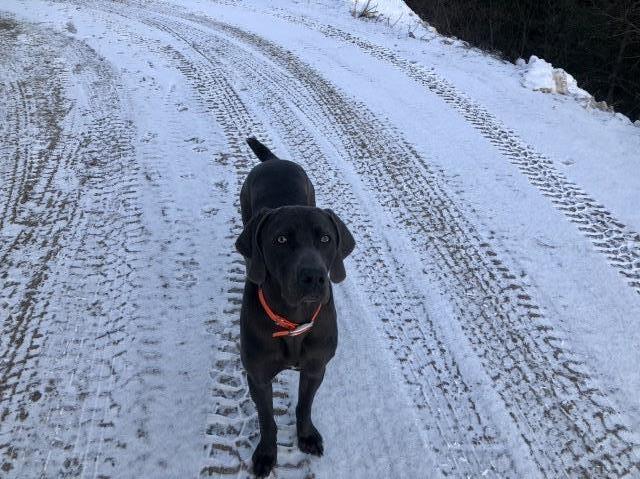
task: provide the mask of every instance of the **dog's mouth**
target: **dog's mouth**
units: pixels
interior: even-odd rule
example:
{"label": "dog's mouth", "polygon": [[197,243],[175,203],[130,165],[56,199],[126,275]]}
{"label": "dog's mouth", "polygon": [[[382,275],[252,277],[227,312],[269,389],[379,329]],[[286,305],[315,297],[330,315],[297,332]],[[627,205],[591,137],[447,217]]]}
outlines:
{"label": "dog's mouth", "polygon": [[309,305],[313,304],[317,304],[319,303],[324,305],[329,301],[330,295],[328,290],[323,290],[325,291],[316,292],[305,294],[299,299],[299,304]]}
{"label": "dog's mouth", "polygon": [[330,291],[328,286],[304,290],[301,290],[296,287],[289,286],[282,289],[282,295],[287,304],[292,307],[307,306],[322,304],[327,304],[330,298]]}
{"label": "dog's mouth", "polygon": [[319,295],[312,295],[310,296],[306,296],[302,298],[300,302],[305,304],[309,304],[321,302],[323,299],[323,297]]}
{"label": "dog's mouth", "polygon": [[327,292],[323,292],[303,294],[304,295],[292,295],[285,299],[288,304],[293,307],[304,306],[308,306],[320,304],[326,304],[328,301],[330,296],[328,290]]}

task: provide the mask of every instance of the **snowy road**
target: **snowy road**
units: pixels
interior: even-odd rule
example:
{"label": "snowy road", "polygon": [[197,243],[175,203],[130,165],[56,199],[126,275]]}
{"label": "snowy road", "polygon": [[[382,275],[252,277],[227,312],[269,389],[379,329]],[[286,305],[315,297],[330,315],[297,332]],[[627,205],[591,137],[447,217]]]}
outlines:
{"label": "snowy road", "polygon": [[250,456],[258,438],[257,418],[238,359],[239,313],[245,265],[232,246],[240,229],[238,186],[256,161],[243,140],[254,134],[282,157],[302,163],[315,184],[319,205],[333,208],[347,222],[359,245],[347,264],[348,280],[335,288],[340,332],[338,349],[315,403],[315,422],[325,439],[325,457],[313,458],[296,450],[294,413],[298,373],[280,375],[274,388],[279,450],[275,478],[493,477],[640,477],[640,220],[639,129],[605,113],[586,110],[571,100],[523,90],[512,66],[447,41],[411,39],[386,25],[354,21],[343,2],[245,1],[137,2],[8,0],[0,6],[0,477],[167,477],[249,477]]}

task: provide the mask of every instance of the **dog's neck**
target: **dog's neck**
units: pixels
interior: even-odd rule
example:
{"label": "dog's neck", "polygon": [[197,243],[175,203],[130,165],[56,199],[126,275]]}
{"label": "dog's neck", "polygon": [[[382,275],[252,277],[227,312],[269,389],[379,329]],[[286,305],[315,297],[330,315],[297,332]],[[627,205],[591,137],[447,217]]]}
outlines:
{"label": "dog's neck", "polygon": [[290,321],[301,324],[310,321],[319,304],[317,303],[304,303],[294,307],[289,304],[282,298],[281,289],[275,282],[267,280],[261,286],[267,303],[272,310],[277,314],[284,317]]}

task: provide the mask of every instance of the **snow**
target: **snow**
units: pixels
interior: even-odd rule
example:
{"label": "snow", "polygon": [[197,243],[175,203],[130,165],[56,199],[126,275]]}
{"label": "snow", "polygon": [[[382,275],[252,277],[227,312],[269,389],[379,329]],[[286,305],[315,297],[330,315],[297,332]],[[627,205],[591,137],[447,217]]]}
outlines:
{"label": "snow", "polygon": [[522,69],[522,80],[523,86],[530,89],[547,93],[551,93],[567,95],[572,95],[577,98],[590,99],[591,95],[577,86],[577,81],[569,74],[561,68],[554,68],[551,64],[533,54],[527,63],[524,59],[519,59],[515,64]]}
{"label": "snow", "polygon": [[587,95],[568,74],[535,57],[513,66],[424,28],[402,1],[375,1],[379,21],[354,20],[351,1],[319,0],[139,2],[10,0],[0,7],[18,20],[22,32],[14,37],[0,28],[0,53],[11,67],[0,69],[0,154],[17,161],[0,164],[0,295],[0,372],[7,385],[0,428],[3,468],[8,477],[220,477],[249,477],[251,449],[257,444],[257,421],[237,354],[238,316],[245,268],[232,246],[240,227],[237,199],[240,182],[256,162],[243,140],[254,133],[282,157],[301,162],[315,183],[319,205],[334,208],[353,230],[359,245],[347,262],[348,281],[335,287],[340,333],[339,346],[314,405],[313,419],[325,438],[326,456],[312,459],[296,450],[294,414],[298,373],[283,373],[275,383],[279,463],[272,477],[578,477],[596,462],[612,458],[601,475],[615,475],[638,464],[640,401],[639,264],[640,130],[612,113],[583,107]]}

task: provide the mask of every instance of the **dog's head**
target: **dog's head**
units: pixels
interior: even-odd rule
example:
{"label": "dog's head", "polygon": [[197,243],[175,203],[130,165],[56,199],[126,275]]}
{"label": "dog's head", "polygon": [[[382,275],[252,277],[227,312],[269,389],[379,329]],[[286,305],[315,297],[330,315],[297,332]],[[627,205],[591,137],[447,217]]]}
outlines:
{"label": "dog's head", "polygon": [[354,238],[345,225],[332,210],[305,206],[285,206],[274,209],[264,209],[254,215],[246,225],[236,242],[236,249],[246,258],[248,279],[258,285],[263,284],[268,278],[279,286],[283,298],[290,306],[296,306],[304,302],[327,302],[329,298],[329,286],[328,279],[335,283],[343,281],[346,276],[343,260],[351,253],[355,246]]}

